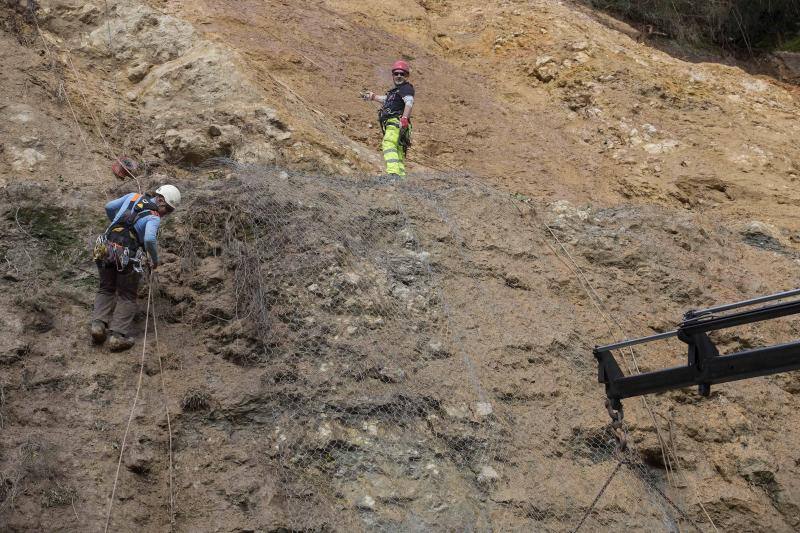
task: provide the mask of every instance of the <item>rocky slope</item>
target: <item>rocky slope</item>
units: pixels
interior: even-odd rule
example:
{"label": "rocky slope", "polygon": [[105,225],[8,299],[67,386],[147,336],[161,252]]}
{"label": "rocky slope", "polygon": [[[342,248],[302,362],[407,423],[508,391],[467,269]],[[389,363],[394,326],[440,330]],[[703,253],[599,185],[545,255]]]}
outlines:
{"label": "rocky slope", "polygon": [[[797,88],[716,63],[687,63],[647,46],[591,12],[554,0],[491,2],[429,0],[410,3],[401,15],[391,2],[59,2],[10,3],[0,8],[0,53],[3,59],[0,168],[0,269],[0,524],[7,530],[88,530],[105,526],[122,440],[137,387],[142,346],[119,356],[88,345],[84,328],[96,281],[85,246],[103,226],[101,205],[108,197],[170,179],[186,190],[186,205],[162,231],[166,261],[155,290],[158,342],[151,325],[140,392],[113,501],[111,529],[128,531],[435,530],[569,530],[576,526],[616,464],[590,347],[599,342],[671,328],[684,310],[794,287],[798,253]],[[797,375],[789,374],[719,386],[708,400],[683,390],[625,404],[634,453],[598,502],[584,528],[674,530],[693,527],[661,494],[669,496],[702,530],[789,531],[798,528]],[[356,98],[359,89],[387,86],[383,65],[399,55],[411,60],[418,93],[411,177],[398,185],[372,178],[379,168],[374,110]],[[720,334],[719,345],[727,352],[797,338],[797,322],[784,320]],[[636,353],[642,371],[679,363],[678,342]],[[139,182],[118,182],[107,168],[122,153],[144,162]]]}

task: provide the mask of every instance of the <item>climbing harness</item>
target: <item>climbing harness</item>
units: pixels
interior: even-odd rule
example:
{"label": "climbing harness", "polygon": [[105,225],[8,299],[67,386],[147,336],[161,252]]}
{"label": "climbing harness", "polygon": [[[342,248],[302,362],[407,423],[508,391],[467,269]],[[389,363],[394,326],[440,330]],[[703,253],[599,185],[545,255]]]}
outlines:
{"label": "climbing harness", "polygon": [[393,118],[398,119],[403,110],[403,102],[399,92],[401,85],[388,90],[385,95],[385,100],[382,106],[378,111],[378,121],[383,125],[388,120]]}
{"label": "climbing harness", "polygon": [[136,222],[142,218],[151,215],[159,216],[157,203],[151,198],[136,194],[131,199],[123,214],[115,219],[109,226],[104,233],[98,236],[95,242],[93,253],[93,259],[97,262],[113,265],[121,272],[130,265],[135,272],[141,273],[145,255],[143,248],[135,229]]}
{"label": "climbing harness", "polygon": [[412,143],[411,140],[411,131],[410,118],[409,121],[409,128],[401,128],[399,118],[392,116],[383,121],[380,122],[382,133],[385,134],[387,124],[394,125],[399,128],[400,132],[398,143],[403,149],[405,154],[407,154]]}

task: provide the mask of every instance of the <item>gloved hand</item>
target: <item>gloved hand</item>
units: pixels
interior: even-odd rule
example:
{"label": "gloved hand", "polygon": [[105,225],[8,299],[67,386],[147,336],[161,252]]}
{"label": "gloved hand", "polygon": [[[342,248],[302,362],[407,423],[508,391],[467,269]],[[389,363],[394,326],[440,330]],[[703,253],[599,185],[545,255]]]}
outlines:
{"label": "gloved hand", "polygon": [[370,91],[363,90],[360,94],[360,96],[363,100],[367,101],[371,101],[374,97],[374,93]]}
{"label": "gloved hand", "polygon": [[401,129],[408,128],[409,124],[409,119],[405,117],[400,117],[400,123]]}

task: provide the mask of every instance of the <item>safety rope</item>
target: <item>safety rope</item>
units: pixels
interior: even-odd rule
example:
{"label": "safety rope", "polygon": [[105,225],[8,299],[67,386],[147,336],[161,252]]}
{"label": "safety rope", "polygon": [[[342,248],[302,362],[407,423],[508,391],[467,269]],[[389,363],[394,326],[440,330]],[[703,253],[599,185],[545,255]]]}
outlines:
{"label": "safety rope", "polygon": [[107,513],[105,531],[107,533],[109,528],[115,493],[118,482],[122,461],[131,424],[140,393],[143,378],[145,358],[147,347],[147,336],[150,314],[152,309],[155,350],[159,365],[160,381],[163,404],[166,417],[168,432],[168,476],[170,519],[170,530],[174,530],[175,516],[173,449],[173,439],[163,367],[163,362],[160,352],[160,347],[158,338],[157,321],[158,321],[155,300],[152,295],[154,284],[158,288],[158,280],[154,273],[151,273],[148,279],[148,296],[145,323],[145,329],[142,344],[142,353],[138,381],[121,447],[113,486]]}
{"label": "safety rope", "polygon": [[[69,107],[78,132],[89,156],[92,153],[83,130],[80,125],[69,95],[65,86],[64,91],[64,95]],[[38,20],[34,11],[32,14],[34,23],[47,55],[50,57],[51,61],[55,61],[55,57],[47,43],[47,41],[38,23]],[[98,180],[101,180],[99,170],[93,160],[93,168]]]}
{"label": "safety rope", "polygon": [[[623,337],[627,338],[627,333],[618,320],[611,314],[604,311],[600,303],[602,301],[595,289],[575,260],[548,224],[542,220],[541,222],[569,259],[572,264],[575,268],[574,272],[590,300],[609,328],[609,333],[611,333],[611,324],[612,322],[621,333]],[[676,485],[671,478],[671,465],[664,438],[660,426],[657,422],[653,411],[646,397],[642,396],[642,401],[652,420],[657,434],[657,438],[663,456],[667,464],[665,464],[670,484]],[[635,352],[632,347],[628,347],[628,352],[631,358],[633,369],[640,374],[640,370]],[[623,357],[623,362],[628,372],[631,373],[631,366],[628,365],[628,360]]]}
{"label": "safety rope", "polygon": [[[139,194],[142,194],[142,187],[139,180],[129,169],[123,162],[121,158],[115,154],[114,150],[107,140],[103,132],[98,119],[92,110],[82,86],[78,82],[77,87],[86,108],[95,124],[95,128],[106,148],[106,156],[116,161],[125,173],[136,182]],[[67,50],[66,55],[69,65],[77,81],[81,80],[73,62],[71,51]]]}
{"label": "safety rope", "polygon": [[[174,529],[175,520],[174,497],[173,468],[173,438],[168,403],[168,397],[166,391],[162,359],[160,349],[157,326],[158,320],[155,302],[155,298],[153,301],[153,321],[155,344],[155,350],[159,365],[159,369],[162,397],[167,424],[168,432],[168,444],[169,442],[168,455],[169,496],[170,512],[170,529]],[[156,287],[156,294],[158,294],[159,288],[157,275],[151,271],[151,284],[154,280]]]}
{"label": "safety rope", "polygon": [[[627,338],[626,331],[615,317],[609,313],[605,312],[601,305],[602,300],[583,271],[550,226],[533,211],[535,215],[540,221],[568,258],[574,268],[568,265],[578,279],[582,289],[586,292],[589,299],[608,327],[610,335],[612,331],[612,323],[621,333],[623,337]],[[672,485],[678,487],[672,478],[673,476],[671,462],[662,432],[648,399],[643,396],[642,402],[652,419],[661,451],[664,458],[668,481]],[[640,371],[635,352],[632,347],[628,349],[631,359],[633,368],[638,374]],[[623,363],[630,374],[632,368],[628,363],[627,359],[623,358]]]}
{"label": "safety rope", "polygon": [[[111,18],[108,0],[104,0],[107,35],[107,42],[109,55],[113,62],[116,52],[113,42],[111,31]],[[115,75],[112,79],[116,107],[115,112],[118,126],[121,120],[121,111],[122,105],[121,100],[121,96],[118,83],[118,79]],[[133,174],[122,161],[120,157],[112,155],[112,157],[129,176],[135,179],[139,188],[139,193],[143,192],[137,178]],[[123,144],[127,145],[127,140]]]}
{"label": "safety rope", "polygon": [[600,489],[592,502],[585,512],[581,520],[575,528],[570,533],[577,533],[581,528],[590,514],[594,509],[599,500],[606,490],[625,462],[625,459],[620,459],[616,466]]}
{"label": "safety rope", "polygon": [[[601,306],[601,299],[583,271],[550,226],[542,219],[534,209],[534,215],[558,245],[570,262],[564,262],[573,273],[592,304],[611,331],[612,322],[626,338],[627,334],[624,329],[616,318],[605,312]],[[670,455],[671,450],[667,447],[666,442],[654,413],[646,397],[642,396],[642,401],[653,422],[659,444],[664,458],[668,481],[673,486],[677,487],[677,483],[672,478],[673,476]],[[619,445],[620,441],[620,434],[625,435],[625,429],[620,425],[621,420],[616,420],[609,406],[609,412],[612,418],[612,426]],[[695,488],[694,492],[699,505],[715,530],[717,530],[716,526],[703,505]],[[639,371],[638,362],[634,350],[629,347],[629,351],[635,370]],[[557,257],[562,257],[549,242],[545,238],[545,243]],[[511,196],[511,201],[522,217],[523,213]],[[657,487],[651,484],[658,494],[666,498],[665,494]],[[630,372],[627,360],[623,359],[626,369]],[[677,455],[672,451],[675,460],[677,463]]]}
{"label": "safety rope", "polygon": [[[94,123],[98,134],[106,147],[105,156],[117,162],[124,171],[136,182],[139,194],[142,192],[142,186],[138,179],[123,163],[120,157],[117,156],[104,135],[98,119],[87,99],[86,94],[82,85],[81,78],[76,69],[72,60],[71,50],[67,49],[60,50],[66,54],[67,61],[62,62],[69,66],[75,78],[77,88],[83,102]],[[64,96],[69,108],[72,117],[88,156],[92,151],[88,143],[86,134],[81,126],[71,99],[65,86],[64,89]],[[48,45],[47,40],[39,25],[38,20],[34,11],[33,16],[33,21],[46,52],[52,63],[57,60],[61,62],[52,51]],[[101,180],[100,173],[95,162],[92,161],[93,169],[99,181]],[[119,100],[117,103],[118,107],[117,114],[119,114]],[[115,79],[115,93],[116,91],[116,81]]]}
{"label": "safety rope", "polygon": [[147,334],[150,312],[152,292],[152,283],[149,283],[148,288],[147,306],[146,315],[145,326],[137,387],[131,407],[130,413],[121,445],[117,467],[111,494],[109,500],[105,527],[104,531],[107,533],[109,528],[115,493],[117,485],[126,443],[141,388],[143,378],[144,370],[147,341]]}
{"label": "safety rope", "polygon": [[[535,215],[568,258],[570,263],[566,263],[577,279],[588,298],[608,327],[611,334],[611,322],[622,332],[623,338],[627,336],[624,329],[616,319],[604,311],[601,305],[601,299],[583,271],[550,226],[533,211]],[[672,479],[671,468],[663,436],[658,423],[646,397],[642,396],[642,401],[653,422],[659,444],[664,458],[668,481],[673,486],[677,485]],[[616,422],[619,427],[614,427],[615,435],[619,443],[620,433],[625,434],[625,429],[618,423],[622,420],[617,420],[612,412],[611,406],[607,405],[612,421],[612,428]],[[634,367],[638,371],[638,362],[632,347],[630,353]],[[627,361],[623,357],[623,362],[628,372],[632,371]],[[551,250],[558,254],[551,246]]]}

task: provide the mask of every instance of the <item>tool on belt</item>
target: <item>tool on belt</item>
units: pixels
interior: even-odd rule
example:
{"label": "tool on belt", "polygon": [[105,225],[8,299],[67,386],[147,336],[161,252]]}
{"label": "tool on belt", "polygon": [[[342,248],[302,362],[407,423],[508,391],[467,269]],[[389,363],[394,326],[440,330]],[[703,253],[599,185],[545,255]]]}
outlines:
{"label": "tool on belt", "polygon": [[390,121],[394,121],[392,125],[396,125],[400,129],[400,133],[398,141],[399,145],[403,148],[405,154],[407,153],[412,143],[411,140],[411,126],[404,128],[400,127],[400,123],[398,117],[394,116],[387,117],[382,119],[382,115],[379,111],[379,120],[382,132],[385,134],[386,126]]}
{"label": "tool on belt", "polygon": [[123,215],[117,217],[102,234],[97,237],[93,251],[93,259],[97,262],[102,262],[109,266],[114,265],[120,273],[129,266],[136,272],[142,272],[142,264],[145,258],[144,250],[135,229],[136,222],[146,216],[154,215],[159,216],[157,204],[154,199],[135,193]]}

